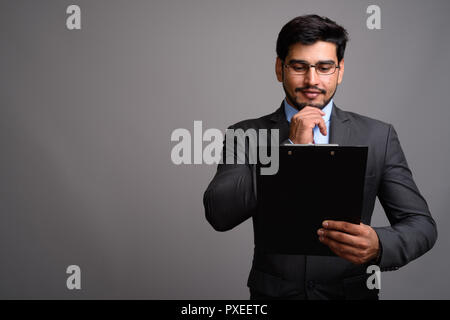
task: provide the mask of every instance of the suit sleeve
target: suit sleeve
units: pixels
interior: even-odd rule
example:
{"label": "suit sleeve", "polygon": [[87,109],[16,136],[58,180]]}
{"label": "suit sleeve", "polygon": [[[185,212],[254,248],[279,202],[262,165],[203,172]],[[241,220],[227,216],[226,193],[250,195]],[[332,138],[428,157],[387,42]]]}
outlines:
{"label": "suit sleeve", "polygon": [[[256,198],[254,182],[254,177],[255,165],[248,164],[248,150],[247,146],[237,145],[237,152],[232,151],[233,165],[225,157],[226,152],[225,141],[222,156],[224,160],[222,164],[218,164],[217,172],[204,193],[203,202],[207,221],[211,224],[214,229],[218,231],[228,231],[251,217],[256,210]],[[239,165],[238,159],[244,163]],[[228,128],[233,130],[233,127]]]}
{"label": "suit sleeve", "polygon": [[432,217],[425,199],[421,195],[414,181],[403,152],[395,129],[390,125],[387,141],[384,165],[378,195],[381,204],[386,214],[391,226],[374,228],[379,238],[382,249],[381,259],[379,264],[382,271],[395,270],[422,255],[432,248],[437,238],[437,230],[435,222]]}

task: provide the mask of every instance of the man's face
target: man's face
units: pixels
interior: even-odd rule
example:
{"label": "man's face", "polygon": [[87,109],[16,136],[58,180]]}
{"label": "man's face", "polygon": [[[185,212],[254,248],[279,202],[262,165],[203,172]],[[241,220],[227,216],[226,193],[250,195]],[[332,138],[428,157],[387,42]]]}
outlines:
{"label": "man's face", "polygon": [[[313,106],[321,109],[325,107],[334,95],[337,89],[337,85],[341,83],[344,71],[344,59],[339,64],[340,68],[337,68],[333,74],[325,75],[319,75],[314,67],[309,68],[306,74],[301,75],[293,74],[292,68],[286,67],[281,60],[277,56],[276,65],[276,73],[278,81],[282,82],[288,103],[300,110],[306,106]],[[316,64],[320,62],[333,62],[338,65],[336,50],[336,45],[330,42],[318,41],[316,43],[309,45],[298,43],[291,46],[288,54],[284,63],[293,65],[297,62],[305,62],[309,64]]]}

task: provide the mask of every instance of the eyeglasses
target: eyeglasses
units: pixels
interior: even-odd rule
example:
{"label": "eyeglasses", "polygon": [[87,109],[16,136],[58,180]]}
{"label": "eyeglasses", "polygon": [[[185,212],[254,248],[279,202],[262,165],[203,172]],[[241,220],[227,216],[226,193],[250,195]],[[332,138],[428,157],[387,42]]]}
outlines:
{"label": "eyeglasses", "polygon": [[336,64],[334,63],[324,62],[320,62],[314,65],[314,64],[296,62],[294,63],[288,64],[284,64],[287,68],[290,73],[294,75],[303,75],[309,72],[310,67],[314,67],[317,74],[322,75],[330,75],[334,73],[340,66],[336,66]]}

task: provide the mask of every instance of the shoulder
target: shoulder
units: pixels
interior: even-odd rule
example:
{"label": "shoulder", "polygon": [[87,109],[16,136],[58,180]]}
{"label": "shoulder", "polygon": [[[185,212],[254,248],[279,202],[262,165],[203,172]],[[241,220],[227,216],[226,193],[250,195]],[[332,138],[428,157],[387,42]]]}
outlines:
{"label": "shoulder", "polygon": [[228,129],[241,129],[245,130],[250,129],[257,129],[268,128],[271,124],[273,119],[276,117],[284,116],[285,115],[280,113],[280,109],[276,110],[276,111],[266,115],[256,118],[246,119],[238,122],[228,127]]}
{"label": "shoulder", "polygon": [[354,112],[348,111],[344,111],[338,108],[336,108],[335,114],[337,119],[343,121],[349,127],[351,139],[354,143],[372,145],[377,145],[384,148],[391,136],[396,134],[392,124],[364,115]]}
{"label": "shoulder", "polygon": [[374,133],[382,133],[387,134],[394,128],[391,124],[374,118],[354,112],[348,111],[344,111],[337,108],[336,112],[340,113],[339,117],[347,119],[350,123],[354,130],[361,132]]}
{"label": "shoulder", "polygon": [[357,113],[349,111],[341,111],[346,114],[351,123],[362,126],[370,127],[374,127],[382,129],[388,129],[391,125],[389,123]]}

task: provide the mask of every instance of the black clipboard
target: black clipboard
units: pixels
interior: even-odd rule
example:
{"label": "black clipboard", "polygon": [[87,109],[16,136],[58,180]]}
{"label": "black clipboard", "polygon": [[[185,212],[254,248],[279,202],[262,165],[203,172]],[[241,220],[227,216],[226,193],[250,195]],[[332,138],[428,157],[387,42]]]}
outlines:
{"label": "black clipboard", "polygon": [[350,222],[360,224],[364,190],[364,184],[368,150],[368,146],[308,145],[282,145],[279,149],[279,165],[278,172],[273,175],[261,175],[261,165],[257,165],[256,175],[257,195],[257,211],[254,217],[255,245],[258,251],[275,254],[293,254],[327,256],[335,254],[325,245],[318,240],[317,230],[322,227],[322,222],[327,219]]}

